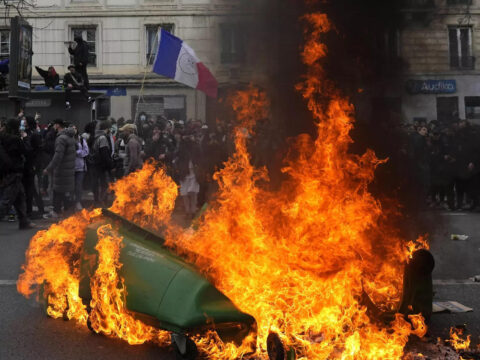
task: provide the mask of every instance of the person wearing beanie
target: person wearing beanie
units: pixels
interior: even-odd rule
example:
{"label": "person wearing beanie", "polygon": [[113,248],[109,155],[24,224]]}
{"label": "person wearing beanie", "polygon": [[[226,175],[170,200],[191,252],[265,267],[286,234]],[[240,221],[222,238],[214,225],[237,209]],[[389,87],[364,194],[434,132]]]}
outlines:
{"label": "person wearing beanie", "polygon": [[142,147],[142,143],[136,134],[137,129],[135,124],[127,124],[118,130],[122,133],[126,148],[126,155],[124,165],[124,174],[126,175],[139,169],[142,167],[142,160],[141,155]]}
{"label": "person wearing beanie", "polygon": [[88,95],[88,91],[85,85],[84,80],[82,76],[76,69],[74,65],[69,65],[68,68],[69,72],[65,74],[63,83],[65,90],[65,106],[68,111],[71,107],[71,92],[78,89],[85,99],[90,103],[94,102],[94,99]]}

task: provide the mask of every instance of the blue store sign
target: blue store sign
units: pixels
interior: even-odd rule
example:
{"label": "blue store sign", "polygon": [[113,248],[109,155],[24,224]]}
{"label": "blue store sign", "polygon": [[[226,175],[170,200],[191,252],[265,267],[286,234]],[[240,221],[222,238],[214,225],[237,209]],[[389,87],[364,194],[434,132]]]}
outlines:
{"label": "blue store sign", "polygon": [[408,80],[407,83],[407,91],[411,94],[451,94],[456,92],[456,80]]}
{"label": "blue store sign", "polygon": [[127,94],[126,88],[124,87],[94,87],[96,88],[91,88],[91,90],[97,90],[106,91],[106,96],[126,96]]}

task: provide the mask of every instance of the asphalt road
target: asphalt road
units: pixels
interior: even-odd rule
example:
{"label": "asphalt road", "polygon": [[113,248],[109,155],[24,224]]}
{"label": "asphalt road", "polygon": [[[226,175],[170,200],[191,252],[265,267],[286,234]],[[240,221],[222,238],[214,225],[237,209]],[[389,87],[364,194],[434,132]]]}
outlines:
{"label": "asphalt road", "polygon": [[[17,230],[18,224],[0,221],[0,243],[2,247],[0,254],[0,359],[4,360],[33,359],[37,360],[74,359],[84,359],[88,360],[99,359],[163,359],[168,360],[176,358],[170,349],[162,349],[156,346],[148,344],[132,346],[120,340],[94,334],[86,328],[76,324],[75,322],[48,318],[34,299],[28,300],[17,293],[14,281],[19,275],[29,241],[36,231],[31,230],[21,231]],[[35,220],[35,224],[47,226],[48,222]]]}
{"label": "asphalt road", "polygon": [[[24,260],[24,253],[35,230],[21,231],[17,230],[17,224],[0,221],[0,243],[2,247],[0,254],[0,360],[19,359],[174,359],[171,349],[162,349],[152,345],[131,346],[123,341],[93,334],[88,330],[70,321],[49,319],[34,300],[27,300],[16,292],[15,283]],[[465,324],[474,341],[480,337],[480,284],[467,281],[469,277],[480,274],[480,268],[478,260],[480,253],[480,214],[437,212],[431,212],[425,215],[436,226],[430,237],[432,250],[436,260],[436,267],[434,271],[435,300],[454,300],[474,309],[472,313],[458,314],[437,314],[433,316],[429,333],[434,337],[439,336],[448,337],[449,328],[456,325]],[[449,238],[451,234],[465,234],[471,236],[465,241],[453,241]],[[37,221],[38,225],[48,225],[46,221]]]}

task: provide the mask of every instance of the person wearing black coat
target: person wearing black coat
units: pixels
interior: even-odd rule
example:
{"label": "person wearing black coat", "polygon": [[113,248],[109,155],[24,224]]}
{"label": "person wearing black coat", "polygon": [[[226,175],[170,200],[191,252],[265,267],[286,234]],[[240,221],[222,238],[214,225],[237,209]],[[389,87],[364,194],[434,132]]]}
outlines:
{"label": "person wearing black coat", "polygon": [[85,85],[84,80],[81,74],[77,71],[75,66],[69,64],[68,68],[69,72],[65,74],[63,82],[65,90],[65,101],[67,111],[71,108],[71,90],[79,90],[86,100],[90,103],[94,101],[91,97],[88,96],[88,91]]}
{"label": "person wearing black coat", "polygon": [[37,71],[44,80],[45,81],[45,85],[49,88],[55,88],[58,84],[59,86],[59,76],[56,72],[55,68],[52,66],[49,67],[48,70],[44,70],[37,66],[35,66],[35,67]]}
{"label": "person wearing black coat", "polygon": [[43,144],[43,140],[37,129],[37,123],[33,117],[27,116],[26,119],[27,127],[25,131],[26,135],[23,142],[28,143],[25,162],[23,178],[23,183],[26,195],[26,206],[27,216],[31,218],[32,214],[33,201],[34,199],[38,209],[39,215],[43,215],[44,211],[44,205],[42,197],[38,193],[35,183],[35,175],[38,171],[40,166],[39,162]]}
{"label": "person wearing black coat", "polygon": [[73,39],[76,43],[75,49],[70,46],[68,48],[69,53],[73,56],[74,64],[76,69],[78,73],[80,73],[84,81],[85,86],[88,90],[89,86],[89,83],[87,71],[87,67],[89,59],[89,53],[88,44],[83,40],[81,36],[77,36]]}
{"label": "person wearing black coat", "polygon": [[411,148],[411,154],[414,166],[414,177],[419,193],[416,198],[420,201],[427,198],[431,183],[430,175],[429,152],[427,141],[428,130],[426,126],[419,126],[414,134],[412,134],[411,141],[412,139]]}
{"label": "person wearing black coat", "polygon": [[58,119],[53,123],[57,133],[55,144],[55,151],[52,159],[44,171],[44,174],[51,174],[53,181],[53,210],[49,217],[58,218],[63,206],[64,210],[68,209],[70,204],[69,200],[70,196],[74,191],[75,163],[76,153],[76,145],[73,137],[75,132],[73,128],[67,128],[66,124],[62,119]]}
{"label": "person wearing black coat", "polygon": [[[469,124],[466,120],[461,120],[455,137],[456,163],[457,167],[456,172],[455,186],[457,193],[457,207],[472,210],[478,205],[478,195],[477,182],[480,169],[478,137],[478,133],[474,127]],[[466,198],[466,203],[464,203],[464,195]]]}
{"label": "person wearing black coat", "polygon": [[0,144],[5,153],[4,155],[8,158],[8,166],[2,166],[0,170],[0,218],[6,215],[13,204],[19,220],[19,229],[28,229],[34,227],[26,215],[26,204],[25,193],[22,181],[24,166],[24,161],[26,153],[26,148],[19,131],[20,124],[20,120],[16,119],[11,119],[6,122],[5,131],[0,134]]}

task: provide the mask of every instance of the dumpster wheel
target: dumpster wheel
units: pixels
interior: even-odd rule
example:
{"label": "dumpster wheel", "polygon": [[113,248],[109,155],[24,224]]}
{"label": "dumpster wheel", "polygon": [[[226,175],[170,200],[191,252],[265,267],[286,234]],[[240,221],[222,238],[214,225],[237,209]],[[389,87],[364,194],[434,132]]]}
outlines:
{"label": "dumpster wheel", "polygon": [[171,333],[171,341],[173,346],[175,350],[176,358],[178,360],[195,360],[198,355],[198,351],[195,342],[184,334],[176,333]]}
{"label": "dumpster wheel", "polygon": [[277,333],[272,332],[268,335],[267,340],[267,351],[269,360],[295,360],[295,351],[291,348],[287,347],[282,341]]}

